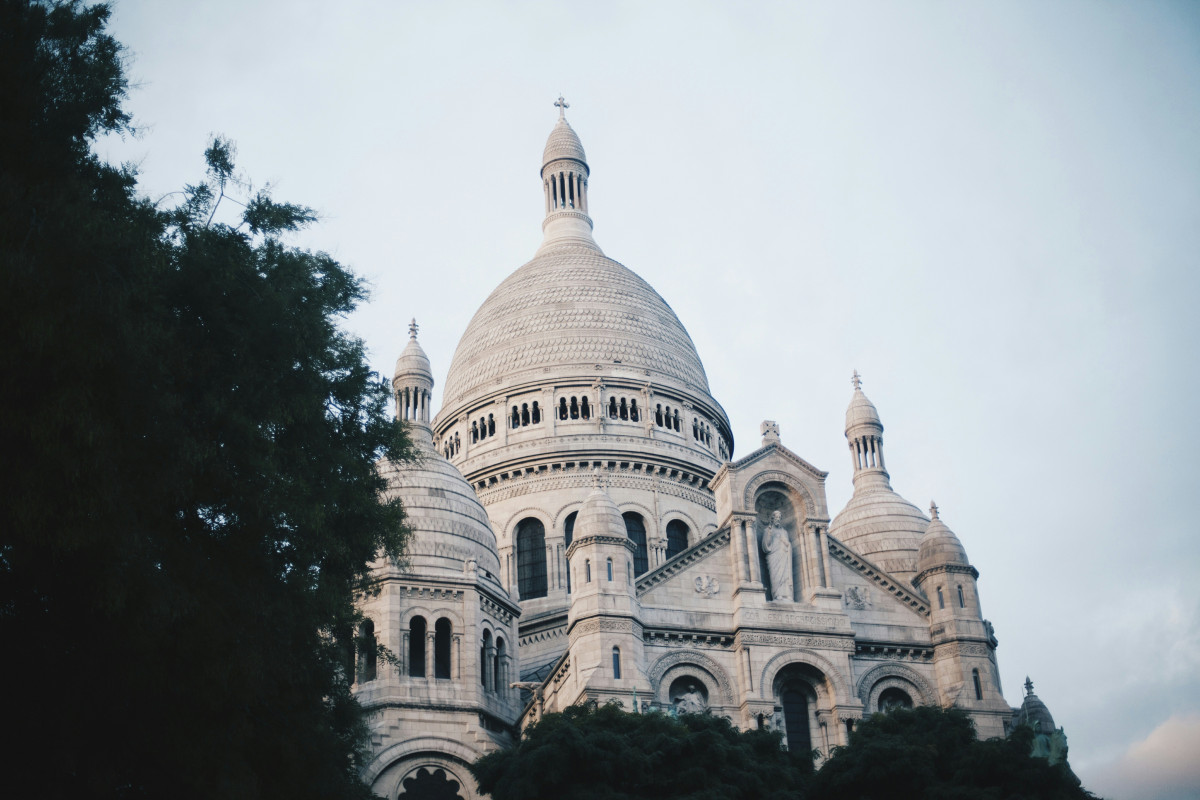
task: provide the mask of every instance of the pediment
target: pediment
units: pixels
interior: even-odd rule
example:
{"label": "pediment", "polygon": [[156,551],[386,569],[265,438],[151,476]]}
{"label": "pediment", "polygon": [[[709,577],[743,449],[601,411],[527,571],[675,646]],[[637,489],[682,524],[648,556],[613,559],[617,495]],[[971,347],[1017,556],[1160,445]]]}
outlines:
{"label": "pediment", "polygon": [[[730,532],[728,527],[715,532],[653,570],[639,577],[636,582],[636,592],[638,599],[653,602],[652,595],[664,587],[673,592],[681,588],[702,598],[711,597],[721,592],[727,596],[733,582],[727,557],[714,559],[713,556],[726,551],[730,544]],[[697,589],[696,578],[703,578]]]}
{"label": "pediment", "polygon": [[855,572],[881,591],[921,615],[928,616],[931,610],[928,599],[906,581],[892,575],[874,564],[832,536],[828,536],[830,555]]}
{"label": "pediment", "polygon": [[817,468],[780,443],[773,442],[730,464],[729,468],[733,471],[741,471],[764,461],[768,461],[774,457],[800,470],[818,481],[823,481],[829,474]]}

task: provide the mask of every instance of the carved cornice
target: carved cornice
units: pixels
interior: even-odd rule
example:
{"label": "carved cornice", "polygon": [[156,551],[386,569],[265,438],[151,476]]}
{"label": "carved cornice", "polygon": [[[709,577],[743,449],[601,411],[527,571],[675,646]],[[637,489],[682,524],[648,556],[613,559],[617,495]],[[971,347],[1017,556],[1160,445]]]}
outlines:
{"label": "carved cornice", "polygon": [[644,640],[647,645],[677,647],[699,647],[728,649],[734,645],[734,635],[728,632],[720,632],[656,627],[644,629]]}
{"label": "carved cornice", "polygon": [[730,536],[730,529],[721,529],[680,553],[654,570],[643,575],[636,582],[637,597],[641,597],[654,587],[670,579],[687,568],[699,563],[729,544]]}
{"label": "carved cornice", "polygon": [[979,572],[974,566],[968,565],[945,564],[929,568],[918,573],[913,580],[914,585],[918,585],[922,583],[929,577],[940,574],[966,574],[977,580],[979,576]]}
{"label": "carved cornice", "polygon": [[801,648],[813,650],[834,650],[846,652],[852,652],[854,648],[853,637],[817,637],[797,635],[742,631],[738,634],[737,639],[738,643],[744,645],[760,645],[783,646],[791,648]]}
{"label": "carved cornice", "polygon": [[731,471],[740,471],[773,453],[777,453],[787,460],[792,462],[807,474],[819,481],[823,481],[829,474],[817,468],[780,443],[772,443],[728,464]]}
{"label": "carved cornice", "polygon": [[592,535],[574,539],[565,556],[570,560],[581,547],[590,545],[611,546],[628,550],[631,553],[636,553],[637,547],[628,536],[616,536]]}
{"label": "carved cornice", "polygon": [[573,644],[579,637],[603,631],[622,633],[629,633],[639,638],[643,637],[643,627],[640,622],[630,617],[612,617],[602,616],[589,618],[575,623],[569,630],[569,639]]}
{"label": "carved cornice", "polygon": [[590,489],[594,484],[592,465],[596,462],[607,466],[611,463],[617,464],[617,469],[606,469],[606,485],[612,487],[648,491],[656,490],[663,494],[682,499],[715,512],[715,502],[704,475],[673,467],[669,467],[628,458],[606,456],[601,458],[560,459],[547,463],[500,472],[490,477],[477,480],[474,487],[482,503],[487,506],[519,496],[573,489]]}
{"label": "carved cornice", "polygon": [[928,600],[915,589],[905,587],[900,579],[896,578],[851,550],[832,535],[828,535],[829,551],[834,557],[869,580],[881,589],[907,605],[921,615],[928,616],[930,612]]}

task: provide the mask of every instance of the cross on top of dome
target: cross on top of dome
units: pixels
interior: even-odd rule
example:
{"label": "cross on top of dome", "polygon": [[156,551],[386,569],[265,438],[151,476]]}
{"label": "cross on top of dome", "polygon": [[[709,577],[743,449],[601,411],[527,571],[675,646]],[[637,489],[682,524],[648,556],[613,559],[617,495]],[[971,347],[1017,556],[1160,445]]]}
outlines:
{"label": "cross on top of dome", "polygon": [[559,110],[560,119],[565,119],[565,109],[569,108],[569,104],[561,94],[560,95],[554,104]]}
{"label": "cross on top of dome", "polygon": [[419,327],[414,317],[408,326],[410,335],[410,339],[417,339],[418,327]]}
{"label": "cross on top of dome", "polygon": [[855,390],[861,390],[862,381],[860,375],[855,368],[853,373],[852,380],[852,385]]}

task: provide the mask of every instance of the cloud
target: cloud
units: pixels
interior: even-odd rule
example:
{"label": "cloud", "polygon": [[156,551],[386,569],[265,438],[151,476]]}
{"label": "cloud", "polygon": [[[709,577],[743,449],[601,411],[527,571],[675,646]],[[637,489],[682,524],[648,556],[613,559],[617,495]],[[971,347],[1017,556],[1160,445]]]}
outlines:
{"label": "cloud", "polygon": [[1096,771],[1090,780],[1085,780],[1085,787],[1110,800],[1192,800],[1200,795],[1200,713],[1183,715],[1174,715],[1158,726],[1144,739],[1135,743],[1114,763]]}

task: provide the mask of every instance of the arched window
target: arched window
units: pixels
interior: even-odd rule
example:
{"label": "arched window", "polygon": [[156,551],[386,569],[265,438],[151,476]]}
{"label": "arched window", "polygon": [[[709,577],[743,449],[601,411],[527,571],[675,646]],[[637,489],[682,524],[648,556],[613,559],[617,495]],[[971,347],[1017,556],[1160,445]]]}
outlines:
{"label": "arched window", "polygon": [[495,434],[495,423],[493,414],[488,413],[488,435],[490,436]]}
{"label": "arched window", "polygon": [[579,406],[577,400],[577,398],[573,396],[570,403],[570,418],[575,419],[579,418]]}
{"label": "arched window", "polygon": [[698,441],[700,437],[699,434],[699,430],[698,423],[694,418],[693,423],[693,438]]}
{"label": "arched window", "polygon": [[634,565],[635,575],[640,575],[648,570],[648,554],[645,524],[641,515],[635,512],[627,512],[622,515],[625,523],[627,534],[635,546],[634,559]]}
{"label": "arched window", "polygon": [[534,401],[532,404],[531,413],[531,424],[539,424],[541,420],[541,413],[538,402]]}
{"label": "arched window", "polygon": [[493,664],[493,689],[498,692],[505,688],[506,684],[505,668],[506,646],[504,639],[497,635],[495,653]]}
{"label": "arched window", "polygon": [[522,404],[521,409],[521,426],[527,426],[530,422],[530,417],[529,408],[528,404]]}
{"label": "arched window", "polygon": [[481,641],[479,667],[481,684],[486,690],[489,686],[489,679],[490,666],[489,664],[492,639],[490,630],[485,629]]}
{"label": "arched window", "polygon": [[905,709],[913,708],[913,703],[911,698],[906,692],[899,688],[895,687],[889,687],[880,694],[878,701],[878,711],[886,713],[898,708]]}
{"label": "arched window", "polygon": [[684,551],[688,546],[688,526],[682,521],[677,519],[669,522],[666,529],[667,535],[667,550],[666,555],[668,559],[673,557]]}
{"label": "arched window", "polygon": [[448,618],[443,617],[437,620],[435,627],[434,662],[434,678],[449,679],[451,675],[451,642],[452,624]]}
{"label": "arched window", "polygon": [[972,669],[972,675],[976,699],[979,700],[983,700],[983,693],[979,669]]}
{"label": "arched window", "polygon": [[811,736],[809,725],[808,698],[804,692],[795,688],[787,688],[782,694],[781,699],[783,707],[788,750],[793,753],[804,754],[810,753],[812,749]]}
{"label": "arched window", "polygon": [[609,417],[612,419],[616,419],[618,416],[618,411],[617,402],[615,397],[610,397],[609,406]]}
{"label": "arched window", "polygon": [[568,419],[568,412],[567,401],[565,397],[560,399],[559,406],[559,419],[564,420]]}
{"label": "arched window", "polygon": [[[566,518],[564,524],[564,554],[570,547],[573,540],[573,531],[578,512],[571,512]],[[566,566],[566,589],[567,593],[571,593],[571,572],[568,560]]]}
{"label": "arched window", "polygon": [[943,589],[940,585],[937,589],[938,604],[940,610],[945,608]]}
{"label": "arched window", "polygon": [[520,419],[517,406],[514,405],[511,410],[511,427],[515,429],[519,427],[520,423]]}
{"label": "arched window", "polygon": [[957,588],[958,597],[960,604],[960,608],[965,608],[965,599],[963,590],[962,585],[958,585]]}
{"label": "arched window", "polygon": [[613,582],[613,563],[611,558],[607,558],[607,579],[609,582]]}
{"label": "arched window", "polygon": [[673,428],[675,432],[680,432],[680,418],[678,410],[675,410],[673,416]]}
{"label": "arched window", "polygon": [[518,592],[521,600],[545,597],[547,593],[547,573],[544,526],[541,521],[534,518],[527,518],[518,523],[515,536],[517,547],[518,575]]}
{"label": "arched window", "polygon": [[472,436],[471,440],[473,443],[478,442],[479,435],[479,431],[477,423],[473,421],[471,428],[472,432]]}
{"label": "arched window", "polygon": [[427,627],[426,620],[420,616],[415,616],[410,620],[409,635],[409,676],[414,677],[426,677],[426,637]]}
{"label": "arched window", "polygon": [[581,418],[585,420],[590,419],[590,405],[587,397],[583,396],[581,399],[580,408],[580,412]]}
{"label": "arched window", "polygon": [[630,420],[635,422],[639,421],[640,416],[638,408],[636,399],[632,399],[630,402]]}
{"label": "arched window", "polygon": [[358,681],[362,682],[374,680],[376,675],[377,645],[373,621],[367,619],[360,624],[358,648],[359,658]]}
{"label": "arched window", "polygon": [[628,420],[629,416],[628,410],[628,406],[625,398],[621,398],[619,408],[619,415],[620,419],[624,420]]}
{"label": "arched window", "polygon": [[627,583],[632,586],[632,579],[633,575],[632,562],[627,560]]}
{"label": "arched window", "polygon": [[585,559],[585,582],[590,584],[591,580],[591,574],[590,559]]}
{"label": "arched window", "polygon": [[621,679],[621,660],[619,648],[614,646],[612,649],[612,657],[613,677],[616,681]]}
{"label": "arched window", "polygon": [[663,413],[661,404],[656,404],[655,418],[655,422],[657,426],[662,427],[664,423],[663,422]]}

